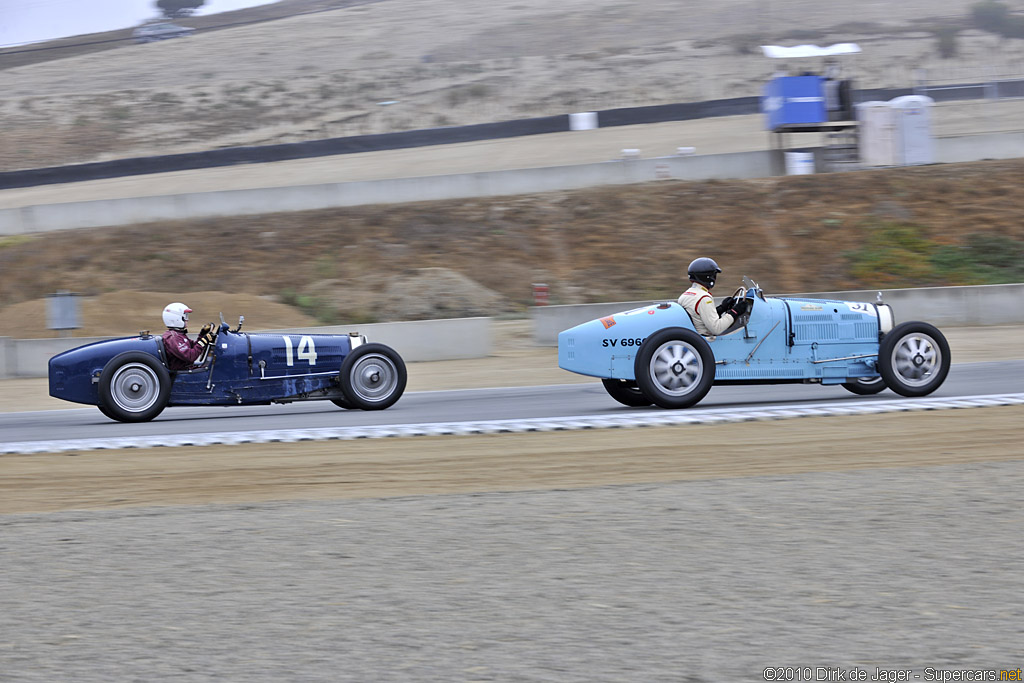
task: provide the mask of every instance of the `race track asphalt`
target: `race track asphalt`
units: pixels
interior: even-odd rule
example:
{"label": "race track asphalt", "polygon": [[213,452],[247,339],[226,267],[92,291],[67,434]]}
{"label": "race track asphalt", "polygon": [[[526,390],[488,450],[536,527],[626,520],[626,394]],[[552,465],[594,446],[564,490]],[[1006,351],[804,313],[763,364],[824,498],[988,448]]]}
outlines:
{"label": "race track asphalt", "polygon": [[[168,408],[153,422],[137,424],[118,424],[101,415],[94,406],[78,409],[0,414],[0,443],[73,439],[192,434],[262,430],[413,424],[591,415],[619,416],[652,409],[627,408],[611,400],[596,378],[593,383],[583,384],[407,393],[395,406],[382,412],[344,411],[325,401],[269,406],[198,408]],[[707,397],[691,411],[725,407],[774,406],[813,402],[838,402],[850,404],[899,398],[889,390],[872,397],[858,397],[838,386],[798,385],[770,385],[764,386],[714,387]],[[954,364],[945,383],[931,397],[955,397],[1021,392],[1024,360],[985,363]]]}

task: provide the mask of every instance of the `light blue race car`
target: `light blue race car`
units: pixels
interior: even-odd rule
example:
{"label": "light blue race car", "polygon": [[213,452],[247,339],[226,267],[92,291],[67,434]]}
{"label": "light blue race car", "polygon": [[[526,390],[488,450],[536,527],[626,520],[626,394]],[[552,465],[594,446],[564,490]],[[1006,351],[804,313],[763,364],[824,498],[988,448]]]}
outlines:
{"label": "light blue race car", "polygon": [[558,338],[559,367],[573,372],[600,378],[611,397],[628,407],[656,405],[665,408],[687,408],[699,402],[714,385],[809,383],[840,385],[858,395],[871,395],[888,388],[906,397],[929,395],[943,383],[951,366],[948,342],[937,328],[925,322],[906,322],[896,325],[891,307],[886,304],[765,296],[758,284],[745,277],[735,296],[750,299],[751,309],[720,336],[704,338],[696,332],[688,313],[676,302],[658,303],[593,320],[561,332]]}

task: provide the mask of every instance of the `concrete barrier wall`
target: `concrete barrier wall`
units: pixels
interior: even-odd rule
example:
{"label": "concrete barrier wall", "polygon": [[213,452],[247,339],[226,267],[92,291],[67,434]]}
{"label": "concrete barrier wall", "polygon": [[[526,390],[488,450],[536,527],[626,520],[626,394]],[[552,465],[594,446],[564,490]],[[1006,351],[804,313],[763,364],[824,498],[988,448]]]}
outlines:
{"label": "concrete barrier wall", "polygon": [[[266,333],[311,334],[346,334],[356,332],[366,335],[369,341],[382,343],[392,347],[408,362],[478,358],[490,355],[492,346],[492,318],[467,318],[463,319],[435,320],[286,329],[262,331]],[[84,338],[14,339],[0,336],[0,379],[40,377],[47,376],[48,362],[51,357],[61,352],[110,337]]]}
{"label": "concrete barrier wall", "polygon": [[937,163],[956,163],[992,159],[1007,159],[1024,157],[1024,133],[999,133],[943,138],[935,139],[934,158]]}
{"label": "concrete barrier wall", "polygon": [[[921,320],[942,327],[1024,324],[1024,284],[1008,284],[967,287],[946,287],[882,290],[884,301],[892,306],[897,323],[909,320]],[[636,302],[601,303],[536,307],[531,310],[534,332],[534,342],[539,345],[550,346],[557,345],[557,336],[559,332],[592,319],[651,304],[651,300]],[[878,290],[784,294],[780,296],[817,298],[872,302],[876,300]]]}
{"label": "concrete barrier wall", "polygon": [[[0,235],[25,234],[79,228],[125,225],[164,220],[177,220],[238,215],[248,215],[362,205],[523,194],[609,185],[640,183],[661,179],[692,180],[754,178],[783,174],[784,170],[779,149],[731,154],[665,157],[652,159],[619,160],[593,164],[327,184],[157,196],[39,205],[0,210]],[[1024,157],[1024,133],[1003,133],[935,139],[935,159],[941,163]]]}
{"label": "concrete barrier wall", "polygon": [[157,196],[42,205],[0,210],[0,235],[25,234],[79,228],[135,224],[161,220],[174,220],[221,216],[248,215],[350,206],[534,193],[606,185],[641,183],[661,179],[679,179],[752,178],[772,175],[772,152],[757,152],[699,156],[680,156],[635,160],[619,160],[592,164],[341,183]]}
{"label": "concrete barrier wall", "polygon": [[284,330],[269,330],[268,333],[317,334],[347,334],[351,332],[358,332],[366,336],[368,341],[381,343],[392,347],[408,362],[482,358],[490,355],[493,344],[492,319],[483,317],[455,319],[415,321],[305,328],[292,328]]}

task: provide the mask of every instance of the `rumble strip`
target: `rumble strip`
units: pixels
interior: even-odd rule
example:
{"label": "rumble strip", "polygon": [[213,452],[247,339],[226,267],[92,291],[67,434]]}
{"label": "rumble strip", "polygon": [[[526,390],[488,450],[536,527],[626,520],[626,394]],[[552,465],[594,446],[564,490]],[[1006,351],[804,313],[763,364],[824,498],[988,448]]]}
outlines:
{"label": "rumble strip", "polygon": [[327,428],[208,433],[188,435],[157,435],[133,437],[0,443],[0,454],[25,454],[134,448],[228,445],[250,443],[292,442],[376,438],[535,432],[592,429],[692,425],[765,420],[777,420],[815,416],[857,415],[1014,405],[1024,405],[1024,393],[942,398],[906,399],[866,402],[853,404],[811,403],[776,408],[760,407],[673,411],[628,412],[621,415],[588,415],[568,417]]}

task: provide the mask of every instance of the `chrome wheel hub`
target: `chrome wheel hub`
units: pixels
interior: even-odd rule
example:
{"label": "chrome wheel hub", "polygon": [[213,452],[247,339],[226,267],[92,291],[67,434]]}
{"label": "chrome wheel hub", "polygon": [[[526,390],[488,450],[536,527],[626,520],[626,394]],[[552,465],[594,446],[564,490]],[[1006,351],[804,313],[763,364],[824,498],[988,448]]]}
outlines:
{"label": "chrome wheel hub", "polygon": [[362,399],[372,402],[380,401],[390,396],[397,386],[398,374],[395,364],[386,356],[378,354],[368,354],[357,361],[350,372],[351,389]]}
{"label": "chrome wheel hub", "polygon": [[129,363],[117,369],[111,379],[110,388],[111,396],[117,407],[127,412],[134,413],[143,412],[155,404],[159,395],[159,379],[155,371],[147,365],[139,363]]}
{"label": "chrome wheel hub", "polygon": [[934,339],[927,334],[917,333],[902,337],[895,346],[892,352],[892,367],[901,380],[910,386],[920,386],[929,382],[932,376],[942,364],[942,354]]}
{"label": "chrome wheel hub", "polygon": [[650,376],[659,389],[669,395],[678,396],[684,395],[695,389],[703,375],[703,364],[700,356],[694,347],[683,341],[674,340],[662,344],[653,354],[650,363]]}

